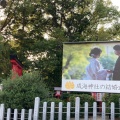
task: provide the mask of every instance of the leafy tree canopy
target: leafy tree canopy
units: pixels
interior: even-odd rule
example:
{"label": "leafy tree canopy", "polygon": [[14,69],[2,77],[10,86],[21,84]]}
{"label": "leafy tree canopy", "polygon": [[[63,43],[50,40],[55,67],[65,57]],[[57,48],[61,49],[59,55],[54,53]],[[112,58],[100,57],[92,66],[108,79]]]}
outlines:
{"label": "leafy tree canopy", "polygon": [[[0,21],[1,23],[0,29],[5,41],[6,39],[12,47],[13,52],[17,54],[19,59],[23,61],[24,69],[32,71],[30,70],[36,69],[40,71],[44,80],[49,83],[51,83],[51,87],[56,86],[60,86],[61,77],[62,69],[62,43],[65,42],[91,41],[103,41],[116,39],[120,39],[119,28],[119,23],[118,19],[120,15],[116,8],[111,4],[110,0],[105,0],[107,1],[101,0],[33,0],[35,1],[27,0],[20,0],[22,1],[14,0],[8,0],[7,5],[5,9],[5,19]],[[101,26],[112,22],[114,24],[112,27],[108,28],[101,27]],[[49,39],[47,41],[44,37],[44,33],[48,35]],[[31,55],[35,59],[28,59]]]}

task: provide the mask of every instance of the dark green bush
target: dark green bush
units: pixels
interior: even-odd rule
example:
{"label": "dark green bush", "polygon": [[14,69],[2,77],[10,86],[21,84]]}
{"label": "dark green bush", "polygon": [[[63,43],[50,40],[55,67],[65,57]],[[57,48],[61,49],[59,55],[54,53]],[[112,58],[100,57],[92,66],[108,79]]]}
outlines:
{"label": "dark green bush", "polygon": [[[119,102],[120,102],[119,99],[120,99],[120,94],[116,94],[114,93],[114,94],[108,94],[109,93],[105,94],[105,96],[103,97],[103,100],[106,103],[106,105],[109,108],[107,110],[108,113],[110,113],[110,106],[111,106],[111,102],[114,102],[115,103],[115,108],[117,108],[115,109],[115,113],[119,113],[120,112],[120,108],[119,107],[120,106],[120,103]],[[118,114],[115,114],[115,117],[118,117],[119,115]],[[118,108],[119,108],[119,109]]]}
{"label": "dark green bush", "polygon": [[[55,109],[54,120],[58,120],[58,116],[59,106],[59,102],[62,102],[63,104],[63,112],[67,109],[64,109],[65,106],[66,108],[66,103],[59,99],[55,98],[47,98],[49,99],[44,99],[42,102],[41,100],[40,107],[41,105],[40,109],[41,107],[40,112],[40,113],[39,117],[40,115],[39,119],[42,119],[42,112],[43,108],[42,110],[43,104],[43,102],[47,102],[47,120],[51,119],[50,118],[50,112],[51,106],[51,102],[55,102]],[[64,112],[62,115],[62,120],[66,120],[66,115]]]}
{"label": "dark green bush", "polygon": [[63,101],[68,102],[69,101],[70,93],[62,93],[61,98]]}
{"label": "dark green bush", "polygon": [[[66,113],[67,107],[66,109],[67,105],[67,102],[71,102],[71,113],[72,111],[71,116],[72,117],[74,118],[75,116],[74,117],[75,113],[75,108],[74,110],[75,104],[75,99],[76,97],[80,97],[80,106],[83,107],[84,107],[84,103],[87,102],[89,102],[89,106],[91,106],[92,108],[94,100],[92,96],[87,94],[76,94],[64,93],[64,95],[62,95],[64,99],[61,100],[56,98],[50,98],[42,100],[40,104],[40,119],[42,119],[42,114],[43,108],[42,110],[43,106],[43,102],[47,102],[47,120],[51,119],[50,118],[50,112],[51,102],[55,102],[55,112],[54,116],[55,114],[54,119],[57,120],[58,118],[58,113],[59,107],[58,109],[59,103],[59,102],[63,102],[63,109],[62,120],[66,120]],[[80,112],[82,112],[85,110],[82,108],[81,107]],[[69,101],[66,101],[66,97],[67,99],[69,96]],[[92,109],[89,109],[89,113],[91,111],[92,113]],[[80,115],[83,116],[83,114]]]}
{"label": "dark green bush", "polygon": [[30,72],[32,73],[27,73],[23,74],[23,76],[15,78],[14,80],[11,80],[11,77],[6,80],[2,82],[3,86],[3,91],[0,92],[0,103],[4,103],[6,108],[10,108],[14,109],[15,108],[20,109],[24,108],[25,109],[33,108],[34,104],[34,101],[35,97],[40,97],[41,100],[49,96],[49,91],[47,87],[44,82],[45,81],[42,81],[40,74],[37,72]]}
{"label": "dark green bush", "polygon": [[[92,107],[93,106],[93,102],[95,102],[94,98],[90,95],[86,94],[74,94],[70,95],[70,98],[69,99],[73,108],[75,105],[75,98],[78,97],[80,98],[80,114],[81,112],[80,116],[82,117],[84,114],[84,108],[85,102],[88,102],[89,107]],[[89,108],[89,112],[92,112],[94,110],[91,108]],[[71,111],[72,112],[74,112],[76,110],[72,108]],[[72,117],[74,117],[74,114],[71,114]]]}

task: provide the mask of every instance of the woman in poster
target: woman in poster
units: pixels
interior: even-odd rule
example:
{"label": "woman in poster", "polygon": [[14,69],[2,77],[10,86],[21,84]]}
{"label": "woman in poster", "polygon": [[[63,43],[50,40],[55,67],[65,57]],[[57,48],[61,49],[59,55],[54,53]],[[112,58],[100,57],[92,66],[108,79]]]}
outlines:
{"label": "woman in poster", "polygon": [[86,72],[87,80],[109,80],[109,75],[111,74],[109,70],[103,69],[103,68],[98,59],[99,58],[101,53],[102,53],[102,50],[100,48],[96,47],[92,49],[91,50],[89,54],[90,58],[91,57],[89,65],[86,67]]}

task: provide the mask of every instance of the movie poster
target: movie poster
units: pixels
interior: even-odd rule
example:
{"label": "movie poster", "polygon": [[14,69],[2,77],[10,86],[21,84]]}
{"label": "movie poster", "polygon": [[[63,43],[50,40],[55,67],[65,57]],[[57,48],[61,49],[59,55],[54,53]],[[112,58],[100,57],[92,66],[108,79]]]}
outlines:
{"label": "movie poster", "polygon": [[120,42],[118,41],[114,42],[113,41],[109,42],[91,42],[71,43],[64,43],[63,46],[63,55],[62,74],[62,90],[65,91],[76,91],[95,92],[99,92],[116,93],[120,93],[120,56]]}

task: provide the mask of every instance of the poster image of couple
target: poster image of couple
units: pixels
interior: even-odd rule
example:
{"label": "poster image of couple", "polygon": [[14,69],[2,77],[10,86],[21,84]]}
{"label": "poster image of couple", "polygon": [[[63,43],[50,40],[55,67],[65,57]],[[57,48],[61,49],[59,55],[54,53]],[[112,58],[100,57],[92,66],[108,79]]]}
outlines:
{"label": "poster image of couple", "polygon": [[120,42],[86,42],[82,43],[67,43],[63,44],[63,58],[62,75],[62,80],[97,80],[116,81],[120,81]]}

